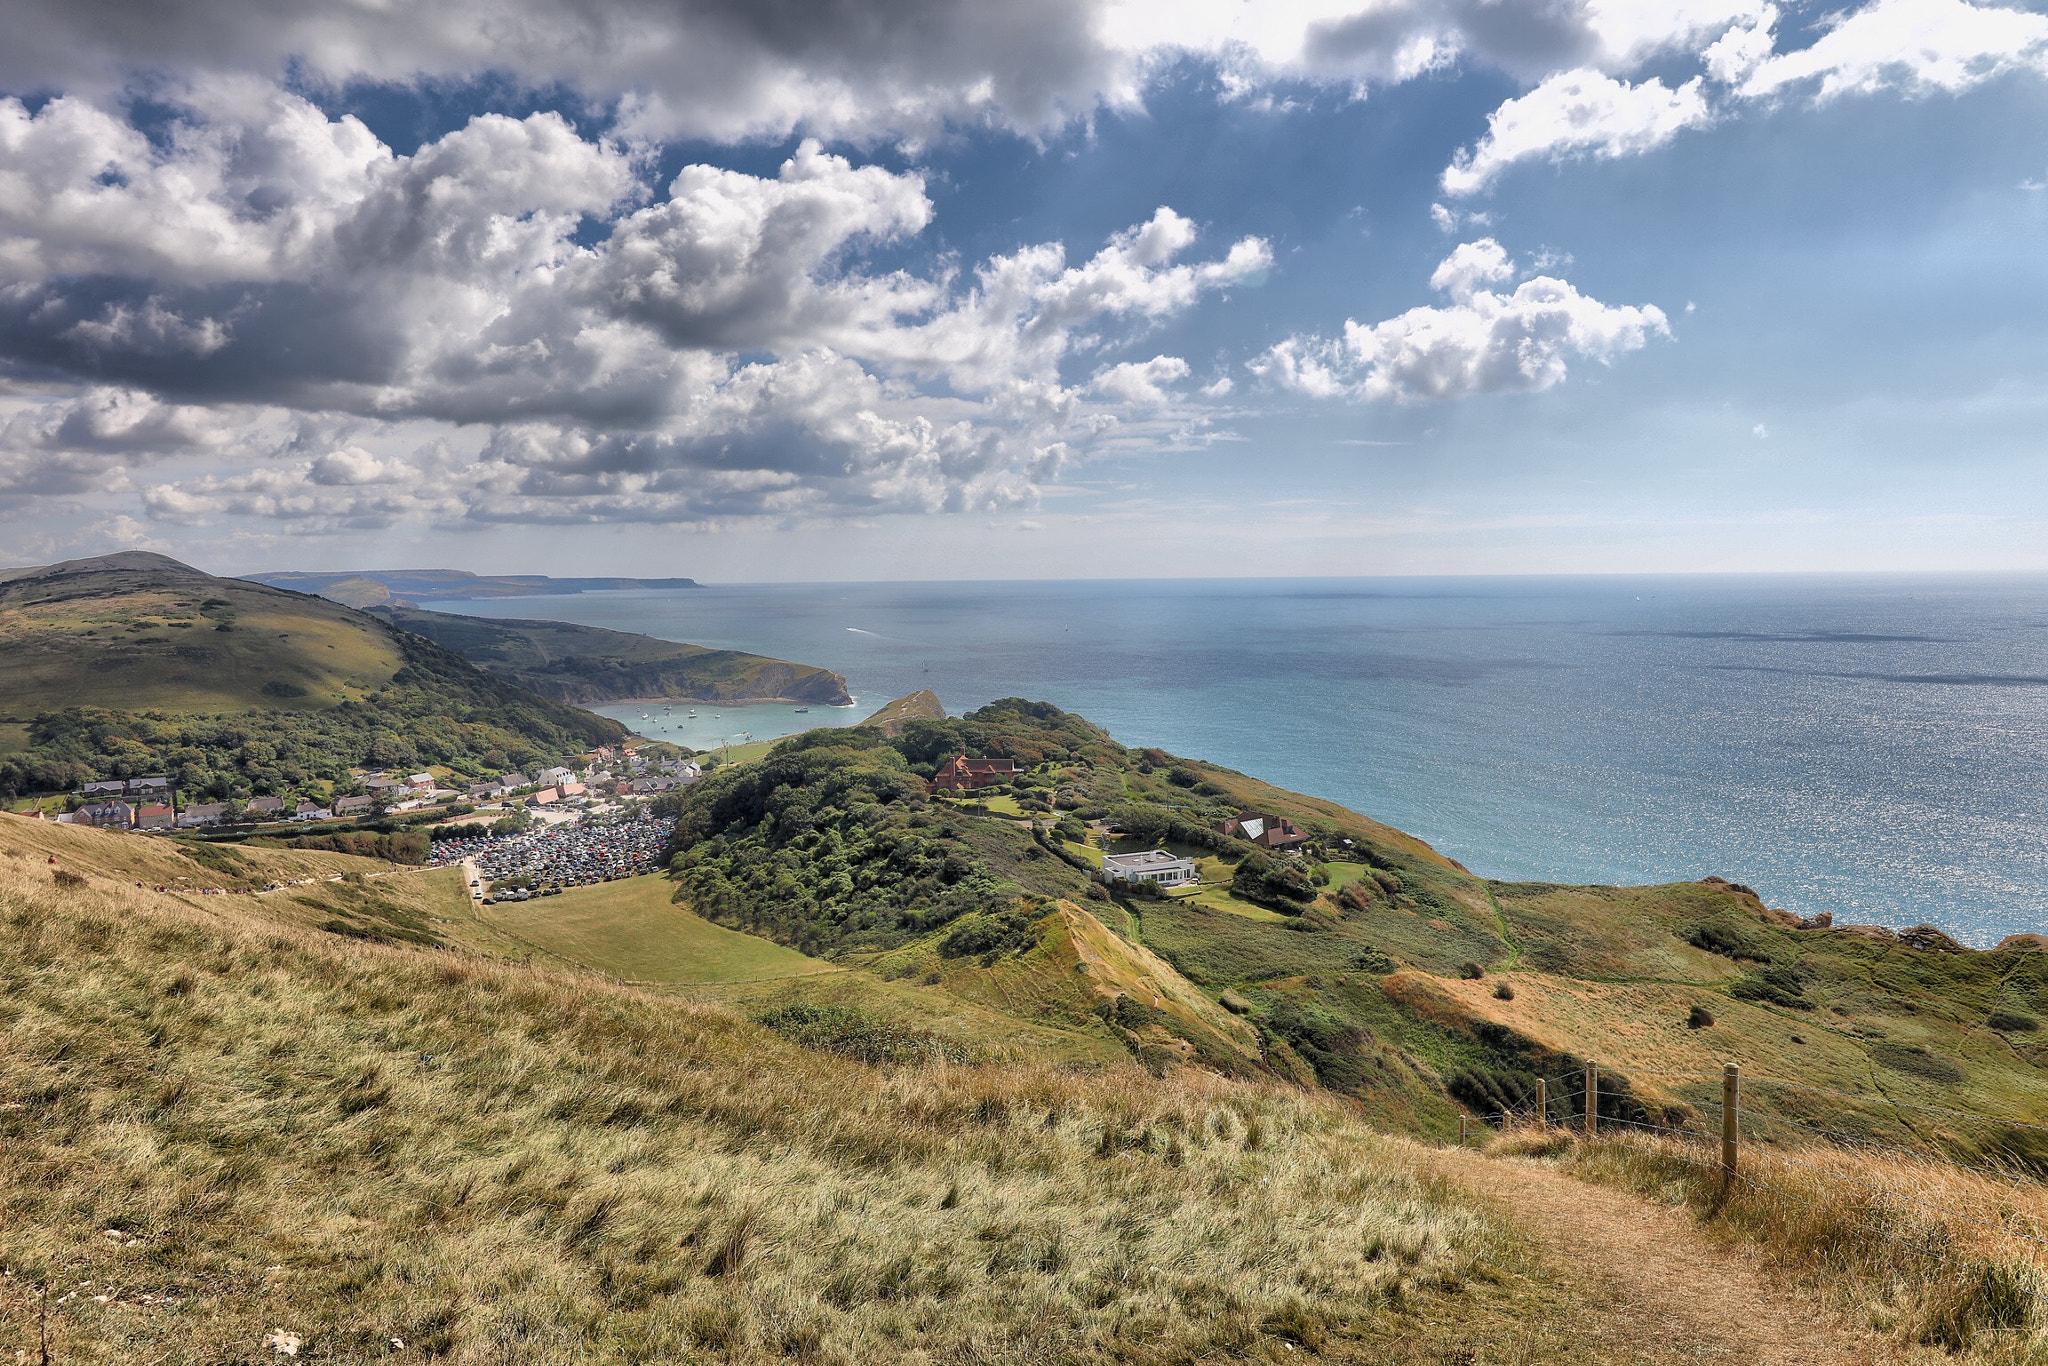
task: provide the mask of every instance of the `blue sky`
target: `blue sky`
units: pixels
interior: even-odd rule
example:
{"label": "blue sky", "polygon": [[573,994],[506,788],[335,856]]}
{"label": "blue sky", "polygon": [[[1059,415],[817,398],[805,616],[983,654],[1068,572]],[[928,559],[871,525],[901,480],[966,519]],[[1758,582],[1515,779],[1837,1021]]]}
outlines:
{"label": "blue sky", "polygon": [[1937,0],[1775,6],[1752,0],[1351,0],[1158,6],[1066,0],[1031,9],[947,0],[808,10],[630,0],[569,12],[531,0],[444,0],[389,13],[341,5],[24,0],[18,41],[0,53],[0,558],[18,564],[139,544],[225,571],[394,564],[775,579],[1358,573],[2048,569],[2048,391],[2048,17],[2029,8]]}

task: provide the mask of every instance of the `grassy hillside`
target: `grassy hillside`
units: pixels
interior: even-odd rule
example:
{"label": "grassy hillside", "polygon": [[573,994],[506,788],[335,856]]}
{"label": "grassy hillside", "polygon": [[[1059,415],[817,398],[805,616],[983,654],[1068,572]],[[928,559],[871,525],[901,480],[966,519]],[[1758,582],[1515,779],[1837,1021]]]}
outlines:
{"label": "grassy hillside", "polygon": [[477,908],[477,918],[509,936],[563,959],[629,980],[678,986],[767,981],[834,971],[834,967],[761,938],[714,925],[675,903],[673,883],[657,875],[644,876],[568,890],[557,897]]}
{"label": "grassy hillside", "polygon": [[831,671],[750,654],[667,641],[648,636],[551,621],[469,617],[402,606],[373,608],[375,614],[449,649],[493,675],[556,700],[569,703],[656,698],[722,703],[779,700],[843,706],[850,701],[843,678]]}
{"label": "grassy hillside", "polygon": [[[1931,1125],[1902,1105],[1922,1104],[2048,1123],[2048,953],[1962,951],[1938,937],[1803,926],[1742,887],[1717,879],[1640,889],[1487,883],[1408,836],[1336,806],[1197,761],[1122,746],[1088,722],[1042,704],[1009,701],[954,720],[906,717],[894,739],[871,728],[815,732],[775,745],[761,761],[724,768],[678,797],[676,875],[683,895],[702,915],[839,962],[867,966],[1029,1018],[1068,1023],[1092,1011],[1137,1057],[1299,1077],[1355,1097],[1380,1123],[1424,1134],[1454,1131],[1460,1112],[1488,1114],[1533,1104],[1537,1080],[1601,1064],[1603,1113],[1618,1119],[1684,1121],[1717,1096],[1718,1081],[1663,1073],[1716,1073],[1723,1064],[1871,1098],[1848,1106],[1855,1134],[2048,1169],[2048,1148],[2025,1126],[1959,1118]],[[1206,885],[1192,896],[1107,896],[1085,871],[1103,851],[1160,845],[1199,858]],[[922,777],[958,752],[1014,758],[1026,770],[1017,782],[958,801],[927,797]],[[1074,941],[1102,935],[1158,965],[1158,986],[1091,994]],[[1214,832],[1216,821],[1247,807],[1287,816],[1314,837],[1305,857],[1271,858]],[[1754,1110],[1796,1122],[1805,1102],[1759,1082]],[[1215,1013],[1162,1008],[1185,987]]]}
{"label": "grassy hillside", "polygon": [[[1086,1073],[1037,1066],[877,1068],[792,1044],[738,1014],[596,979],[324,933],[271,913],[272,898],[163,896],[110,876],[67,887],[13,847],[27,822],[0,826],[0,1267],[0,1353],[35,1355],[37,1307],[47,1286],[50,1359],[191,1363],[275,1359],[279,1341],[314,1360],[854,1362],[1292,1360],[1472,1359],[1492,1341],[1559,1350],[1571,1329],[1558,1288],[1514,1240],[1329,1100],[1183,1070],[1165,1081],[1128,1067]],[[162,843],[65,829],[66,857],[112,859]]]}
{"label": "grassy hillside", "polygon": [[929,690],[921,690],[889,703],[861,722],[864,727],[873,727],[889,738],[898,738],[907,723],[913,720],[945,720],[946,713],[937,696]]}
{"label": "grassy hillside", "polygon": [[160,773],[174,777],[189,800],[320,790],[354,766],[405,767],[439,764],[476,772],[547,759],[623,737],[623,727],[491,677],[438,646],[373,617],[322,599],[205,574],[159,556],[130,555],[15,572],[0,582],[0,795],[60,790],[86,779]]}

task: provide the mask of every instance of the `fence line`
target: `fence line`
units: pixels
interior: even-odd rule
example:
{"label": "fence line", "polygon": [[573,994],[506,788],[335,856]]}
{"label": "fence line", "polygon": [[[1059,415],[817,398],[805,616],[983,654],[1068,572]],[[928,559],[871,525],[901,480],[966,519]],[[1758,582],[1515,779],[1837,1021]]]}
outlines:
{"label": "fence line", "polygon": [[[2048,1185],[2016,1170],[1961,1161],[1942,1152],[1911,1148],[1741,1106],[1741,1081],[1874,1106],[1884,1106],[2048,1133],[2048,1124],[1847,1092],[1770,1077],[1744,1077],[1737,1065],[1727,1065],[1720,1074],[1722,1097],[1684,1100],[1695,1114],[1720,1109],[1720,1160],[1689,1150],[1699,1145],[1711,1150],[1716,1136],[1707,1128],[1599,1113],[1602,1096],[1643,1106],[1638,1096],[1620,1086],[1601,1087],[1601,1068],[1590,1060],[1581,1068],[1537,1080],[1535,1104],[1512,1106],[1478,1116],[1482,1123],[1504,1131],[1510,1124],[1530,1119],[1545,1129],[1582,1126],[1587,1137],[1596,1137],[1602,1124],[1628,1131],[1620,1136],[1653,1141],[1663,1155],[1719,1177],[1724,1201],[1737,1182],[1807,1206],[1817,1203],[1815,1197],[1794,1192],[1749,1170],[1755,1164],[1779,1163],[1861,1187],[1885,1202],[1916,1207],[2047,1250],[2048,1234],[2040,1217],[2020,1209],[2001,1211],[1994,1217],[1900,1191],[1829,1164],[1788,1156],[1768,1129],[1773,1124],[1796,1130],[1842,1152],[1863,1149],[1903,1156],[2000,1184],[2015,1192],[2048,1196]],[[1624,1083],[1631,1076],[1714,1081],[1716,1073],[1615,1069],[1609,1075]],[[1579,1082],[1578,1090],[1554,1095],[1550,1084]],[[1467,1119],[1460,1115],[1460,1142],[1468,1138]],[[2021,1220],[2040,1232],[2027,1232],[2012,1225]],[[1922,1249],[1952,1262],[1939,1248]]]}

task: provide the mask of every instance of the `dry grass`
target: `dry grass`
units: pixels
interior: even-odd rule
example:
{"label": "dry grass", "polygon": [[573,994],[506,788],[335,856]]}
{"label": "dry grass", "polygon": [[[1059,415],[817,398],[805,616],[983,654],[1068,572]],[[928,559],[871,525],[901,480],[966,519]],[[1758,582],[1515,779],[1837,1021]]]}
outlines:
{"label": "dry grass", "polygon": [[1727,1236],[1753,1242],[1769,1264],[1821,1289],[1854,1314],[1904,1342],[1945,1349],[1970,1362],[2009,1363],[2048,1361],[2048,1314],[2040,1300],[2048,1284],[2048,1240],[2048,1217],[2048,1188],[2031,1181],[1983,1175],[1932,1159],[1819,1146],[1786,1149],[1745,1144],[1738,1163],[1743,1176],[1722,1200],[1717,1146],[1712,1150],[1639,1136],[1610,1135],[1591,1142],[1564,1130],[1525,1129],[1496,1140],[1490,1152],[1554,1158],[1574,1175],[1691,1208]]}
{"label": "dry grass", "polygon": [[1500,1279],[1489,1260],[1521,1254],[1441,1187],[1412,1176],[1401,1145],[1365,1132],[1333,1101],[1182,1072],[1162,1082],[1130,1068],[1081,1074],[1044,1067],[878,1069],[795,1048],[733,1014],[583,977],[347,940],[267,919],[254,898],[190,904],[105,880],[64,890],[23,860],[0,862],[0,1360],[33,1349],[33,1298],[49,1285],[53,1359],[173,1363],[264,1359],[272,1330],[298,1335],[302,1359],[359,1360],[424,1353],[463,1363],[584,1360],[1127,1361],[1375,1355],[1417,1322],[1401,1306],[1461,1302],[1457,1289]]}

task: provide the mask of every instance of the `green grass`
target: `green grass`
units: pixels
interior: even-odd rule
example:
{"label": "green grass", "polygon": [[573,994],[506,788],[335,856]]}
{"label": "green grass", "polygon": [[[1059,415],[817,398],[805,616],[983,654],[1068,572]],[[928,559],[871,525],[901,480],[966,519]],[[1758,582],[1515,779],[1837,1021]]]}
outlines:
{"label": "green grass", "polygon": [[479,908],[478,915],[486,925],[562,959],[628,980],[670,985],[755,982],[839,971],[834,966],[764,939],[715,925],[674,902],[675,886],[663,875],[649,874],[610,883],[571,889],[560,895]]}
{"label": "green grass", "polygon": [[1227,879],[1220,883],[1210,883],[1205,876],[1204,885],[1190,893],[1169,893],[1169,899],[1196,903],[1207,909],[1222,912],[1256,921],[1283,922],[1288,918],[1269,908],[1243,899],[1230,890]]}
{"label": "green grass", "polygon": [[820,1362],[979,1360],[1154,1364],[1194,1360],[1400,1359],[1418,1324],[1470,1324],[1442,1342],[1441,1360],[1493,1359],[1492,1336],[1534,1320],[1562,1329],[1563,1297],[1526,1277],[1517,1243],[1332,1100],[1179,1068],[1160,1078],[1128,1065],[1085,1074],[1050,1066],[878,1068],[790,1044],[734,1013],[599,979],[327,934],[271,917],[266,899],[224,898],[202,906],[109,880],[69,889],[11,850],[0,870],[0,1267],[0,1358],[34,1360],[39,1292],[48,1286],[50,1360],[200,1363],[276,1359],[266,1335],[291,1333],[304,1360]]}
{"label": "green grass", "polygon": [[[234,580],[161,571],[67,580],[13,582],[1,588],[0,647],[8,666],[0,672],[0,715],[20,720],[69,707],[98,707],[192,715],[249,709],[322,710],[387,684],[405,661],[385,634],[340,606]],[[0,736],[15,749],[24,748],[27,736],[10,732]]]}
{"label": "green grass", "polygon": [[718,748],[707,752],[723,764],[738,764],[754,762],[764,758],[777,741],[760,740],[738,745]]}
{"label": "green grass", "polygon": [[378,608],[376,613],[457,653],[488,672],[561,702],[581,703],[623,699],[668,699],[727,705],[751,701],[786,700],[841,706],[849,701],[842,678],[831,671],[750,654],[668,641],[644,635],[554,621],[472,617],[401,607]]}

